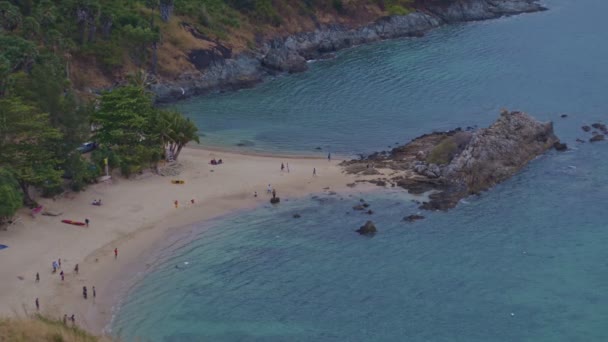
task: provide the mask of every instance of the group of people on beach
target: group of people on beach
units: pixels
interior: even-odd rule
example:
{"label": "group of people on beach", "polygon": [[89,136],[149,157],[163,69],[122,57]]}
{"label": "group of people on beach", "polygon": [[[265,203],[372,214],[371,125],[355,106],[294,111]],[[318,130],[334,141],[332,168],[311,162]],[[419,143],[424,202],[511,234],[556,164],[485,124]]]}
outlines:
{"label": "group of people on beach", "polygon": [[[62,282],[65,281],[65,274],[62,268],[62,262],[60,257],[56,260],[52,260],[52,274],[56,274],[59,269],[60,273],[59,274]],[[68,318],[75,325],[75,316],[73,313],[69,318],[67,314],[64,314],[63,319],[63,323],[67,325]],[[82,286],[82,295],[85,300],[88,299],[88,294],[89,294],[87,286]],[[35,301],[36,312],[40,310],[40,300],[36,296]],[[75,264],[73,271],[75,275],[79,275],[79,264]],[[39,272],[35,273],[35,283],[40,283],[41,279]],[[96,290],[95,286],[92,286],[92,296],[94,300],[96,297]],[[116,260],[118,256],[118,248],[114,248],[114,256]]]}

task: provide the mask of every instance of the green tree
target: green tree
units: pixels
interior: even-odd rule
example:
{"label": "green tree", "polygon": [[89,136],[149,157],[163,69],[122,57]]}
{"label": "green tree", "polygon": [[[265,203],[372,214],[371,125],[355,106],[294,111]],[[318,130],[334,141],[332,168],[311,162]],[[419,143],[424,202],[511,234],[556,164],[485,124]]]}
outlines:
{"label": "green tree", "polygon": [[154,132],[154,119],[157,111],[154,107],[151,94],[147,93],[143,88],[131,85],[115,89],[102,95],[98,111],[93,114],[93,122],[98,128],[95,137],[96,141],[113,150],[118,156],[122,173],[126,176],[139,171],[147,165],[151,165],[159,160],[162,154],[161,146],[157,136]]}
{"label": "green tree", "polygon": [[12,217],[15,213],[23,204],[23,195],[20,189],[17,181],[13,174],[4,168],[0,168],[0,224]]}
{"label": "green tree", "polygon": [[200,143],[197,126],[188,118],[186,118],[180,113],[172,111],[160,111],[160,118],[157,132],[163,144],[168,150],[173,159],[177,160],[184,146],[190,142],[193,141]]}
{"label": "green tree", "polygon": [[60,160],[53,151],[53,147],[61,138],[61,133],[50,125],[48,114],[43,113],[37,108],[24,102],[19,98],[14,97],[10,98],[0,99],[0,166],[10,167],[23,191],[26,204],[33,203],[29,195],[29,187],[34,186],[45,190],[55,188],[60,184],[62,171],[58,167]]}
{"label": "green tree", "polygon": [[21,23],[22,19],[21,13],[18,7],[13,5],[8,1],[0,1],[0,26],[8,31],[12,31],[18,28]]}

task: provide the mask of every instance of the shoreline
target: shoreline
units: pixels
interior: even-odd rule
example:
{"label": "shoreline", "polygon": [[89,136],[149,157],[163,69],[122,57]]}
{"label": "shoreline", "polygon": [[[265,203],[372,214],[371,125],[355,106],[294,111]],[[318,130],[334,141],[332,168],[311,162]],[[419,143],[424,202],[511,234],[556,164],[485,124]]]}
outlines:
{"label": "shoreline", "polygon": [[[57,217],[44,216],[30,217],[26,209],[20,210],[18,223],[0,232],[0,242],[9,246],[0,252],[3,259],[0,271],[3,275],[0,285],[0,316],[17,316],[35,314],[34,298],[40,298],[40,313],[59,319],[75,314],[78,326],[97,335],[102,334],[111,321],[114,307],[118,304],[125,286],[135,283],[137,279],[125,275],[145,273],[150,265],[141,263],[151,255],[152,251],[169,237],[192,229],[193,224],[207,221],[242,210],[250,210],[269,202],[270,195],[266,194],[266,187],[269,182],[283,200],[299,198],[328,190],[341,192],[362,191],[379,188],[374,184],[360,183],[353,189],[346,185],[362,178],[343,173],[339,160],[305,156],[262,156],[187,147],[179,158],[184,168],[179,176],[167,177],[146,172],[131,179],[113,178],[112,184],[100,183],[89,186],[86,191],[78,193],[66,193],[57,199],[39,199],[47,211],[63,214]],[[61,280],[59,274],[51,274],[51,261],[61,258],[66,280]],[[62,219],[84,220],[86,216],[91,220],[90,227],[77,227],[61,223]],[[224,164],[215,166],[207,163],[212,157],[224,159]],[[280,171],[281,162],[290,163],[290,173]],[[91,206],[92,199],[103,199],[102,207]],[[87,286],[89,294],[87,301],[82,298],[82,286]],[[185,179],[186,185],[171,184],[170,179]],[[113,258],[114,248],[118,248],[118,259]],[[79,274],[73,272],[75,264],[79,264]],[[96,298],[92,298],[92,286],[96,287]],[[40,275],[40,283],[34,281],[37,271]],[[318,176],[312,177],[312,168],[317,170]],[[179,200],[179,207],[175,208],[173,202]],[[254,191],[258,192],[258,198],[253,196]]]}

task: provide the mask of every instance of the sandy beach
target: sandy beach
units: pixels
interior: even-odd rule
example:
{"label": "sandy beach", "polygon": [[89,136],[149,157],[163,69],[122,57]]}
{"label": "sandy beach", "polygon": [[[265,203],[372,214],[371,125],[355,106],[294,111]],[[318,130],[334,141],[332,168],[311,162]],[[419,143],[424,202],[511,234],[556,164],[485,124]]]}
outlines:
{"label": "sandy beach", "polygon": [[[174,177],[157,175],[149,171],[130,179],[115,176],[110,182],[91,185],[82,193],[68,193],[56,199],[39,199],[45,210],[62,214],[56,217],[37,215],[33,219],[27,210],[21,210],[17,223],[0,232],[0,243],[9,247],[0,251],[0,316],[22,316],[36,312],[35,299],[40,299],[40,312],[56,318],[74,314],[78,325],[99,335],[111,319],[111,309],[118,298],[116,281],[127,281],[124,270],[129,267],[141,268],[145,266],[138,264],[144,254],[165,237],[177,229],[239,209],[251,208],[268,203],[271,196],[266,193],[269,183],[277,192],[277,196],[283,200],[326,191],[349,191],[347,185],[355,180],[354,176],[342,173],[338,160],[329,161],[324,158],[260,156],[191,148],[186,148],[180,157],[181,175]],[[52,262],[60,258],[65,280],[61,280],[59,273],[52,274]],[[90,227],[80,227],[61,223],[62,219],[81,221],[90,220]],[[224,163],[216,166],[208,164],[212,158],[222,159]],[[82,286],[88,287],[88,300],[83,300]],[[185,180],[183,185],[171,184],[172,178]],[[103,206],[93,206],[91,202],[102,198]],[[289,164],[289,172],[280,170],[281,163]],[[96,298],[92,298],[92,286],[96,286]],[[79,264],[79,274],[74,273],[75,264]],[[34,281],[37,271],[40,275],[40,282]],[[114,248],[118,248],[118,259],[114,257]],[[313,167],[318,175],[313,177]],[[122,279],[115,279],[122,274]]]}

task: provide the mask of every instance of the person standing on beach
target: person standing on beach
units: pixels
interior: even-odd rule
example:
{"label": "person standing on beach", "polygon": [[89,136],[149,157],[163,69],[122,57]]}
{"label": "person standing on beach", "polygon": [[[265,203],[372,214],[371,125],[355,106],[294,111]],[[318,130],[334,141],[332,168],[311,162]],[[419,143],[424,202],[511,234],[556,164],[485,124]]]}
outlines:
{"label": "person standing on beach", "polygon": [[63,282],[64,280],[64,273],[63,269],[60,273],[61,279]]}
{"label": "person standing on beach", "polygon": [[35,282],[38,283],[40,281],[40,277],[38,271],[36,274],[36,278]]}
{"label": "person standing on beach", "polygon": [[175,200],[174,202],[175,208],[178,208],[179,203],[178,200]]}
{"label": "person standing on beach", "polygon": [[257,191],[254,191],[254,197],[258,198],[256,197],[258,197]]}
{"label": "person standing on beach", "polygon": [[61,269],[61,258],[59,258],[58,261],[58,268]]}
{"label": "person standing on beach", "polygon": [[313,176],[316,176],[316,168],[313,168]]}
{"label": "person standing on beach", "polygon": [[76,274],[80,273],[79,272],[79,266],[77,263],[74,268],[75,275]]}
{"label": "person standing on beach", "polygon": [[289,163],[286,163],[287,172],[290,173]]}
{"label": "person standing on beach", "polygon": [[58,265],[56,261],[53,261],[52,264],[53,272],[51,273],[56,273],[56,271],[58,267]]}
{"label": "person standing on beach", "polygon": [[89,224],[90,222],[88,218],[85,218],[85,223],[88,228],[89,226]]}
{"label": "person standing on beach", "polygon": [[271,194],[272,192],[272,188],[271,184],[268,184],[267,191],[268,194]]}
{"label": "person standing on beach", "polygon": [[93,295],[94,300],[96,297],[96,289],[94,285],[92,288],[93,293],[92,291]]}
{"label": "person standing on beach", "polygon": [[64,314],[63,319],[63,324],[66,325],[67,325],[67,314]]}
{"label": "person standing on beach", "polygon": [[39,298],[36,298],[35,301],[36,310],[39,311]]}
{"label": "person standing on beach", "polygon": [[74,326],[75,324],[75,316],[73,313],[70,318],[71,321]]}
{"label": "person standing on beach", "polygon": [[83,286],[82,295],[83,293],[83,298],[86,300],[88,296],[87,295],[87,287],[85,286]]}
{"label": "person standing on beach", "polygon": [[331,153],[328,153],[328,157],[327,155],[328,161],[331,161]]}
{"label": "person standing on beach", "polygon": [[116,248],[114,249],[115,259],[116,259],[118,255],[118,249]]}
{"label": "person standing on beach", "polygon": [[282,162],[281,164],[281,172],[283,172],[285,168],[284,164]]}

